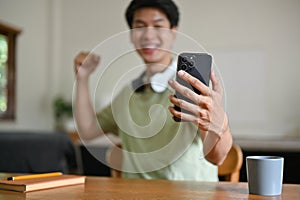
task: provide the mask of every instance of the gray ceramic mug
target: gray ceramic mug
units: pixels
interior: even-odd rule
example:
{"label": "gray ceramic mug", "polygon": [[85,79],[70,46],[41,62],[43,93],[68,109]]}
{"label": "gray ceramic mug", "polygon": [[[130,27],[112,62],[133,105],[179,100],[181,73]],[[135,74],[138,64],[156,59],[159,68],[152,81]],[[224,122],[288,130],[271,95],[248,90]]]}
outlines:
{"label": "gray ceramic mug", "polygon": [[271,196],[280,195],[282,191],[283,170],[284,158],[276,156],[248,156],[246,159],[247,174],[248,182],[249,193],[252,194],[262,195],[267,196]]}

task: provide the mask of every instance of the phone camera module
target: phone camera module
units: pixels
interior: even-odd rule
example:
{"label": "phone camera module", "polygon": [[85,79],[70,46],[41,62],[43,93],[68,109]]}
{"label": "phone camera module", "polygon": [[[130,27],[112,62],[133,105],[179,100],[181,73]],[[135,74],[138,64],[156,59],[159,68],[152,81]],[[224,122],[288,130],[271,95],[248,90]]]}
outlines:
{"label": "phone camera module", "polygon": [[181,67],[182,70],[186,71],[188,67],[186,64],[182,64]]}

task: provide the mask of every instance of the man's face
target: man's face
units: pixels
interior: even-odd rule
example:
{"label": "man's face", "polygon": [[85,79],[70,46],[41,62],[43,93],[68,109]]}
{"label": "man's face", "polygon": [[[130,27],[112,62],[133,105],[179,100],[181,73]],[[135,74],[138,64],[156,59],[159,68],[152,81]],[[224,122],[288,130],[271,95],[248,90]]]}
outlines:
{"label": "man's face", "polygon": [[161,10],[153,8],[142,8],[135,11],[133,18],[133,22],[132,26],[133,30],[131,32],[131,40],[135,47],[139,55],[141,56],[145,63],[154,63],[169,64],[170,60],[170,51],[176,37],[176,27],[170,28],[170,23],[167,17]]}

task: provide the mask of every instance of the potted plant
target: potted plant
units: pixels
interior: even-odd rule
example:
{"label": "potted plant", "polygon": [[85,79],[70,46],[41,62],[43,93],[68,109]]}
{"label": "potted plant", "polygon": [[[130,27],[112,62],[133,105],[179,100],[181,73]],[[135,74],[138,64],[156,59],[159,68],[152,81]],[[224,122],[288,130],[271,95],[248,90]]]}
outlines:
{"label": "potted plant", "polygon": [[65,130],[71,127],[70,126],[68,124],[72,123],[74,127],[73,117],[72,102],[68,101],[67,101],[62,97],[57,97],[54,101],[53,103],[55,119],[56,129],[61,130]]}

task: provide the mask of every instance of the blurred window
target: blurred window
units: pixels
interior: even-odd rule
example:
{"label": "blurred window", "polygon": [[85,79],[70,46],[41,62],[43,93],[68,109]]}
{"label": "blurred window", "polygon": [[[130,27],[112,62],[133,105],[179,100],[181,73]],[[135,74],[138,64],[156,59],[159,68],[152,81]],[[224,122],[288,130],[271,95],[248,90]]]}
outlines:
{"label": "blurred window", "polygon": [[15,98],[16,74],[15,76],[16,68],[16,40],[18,35],[21,31],[9,26],[4,24],[0,22],[0,120],[15,120],[15,113],[16,109]]}

